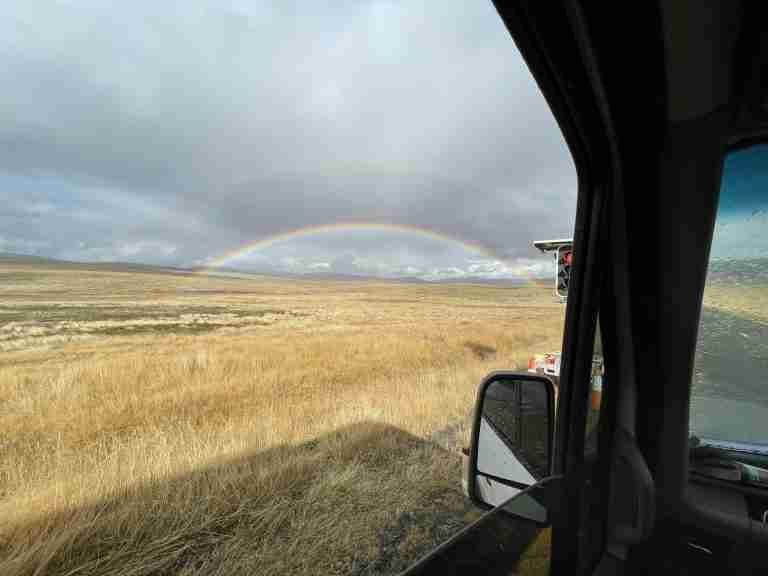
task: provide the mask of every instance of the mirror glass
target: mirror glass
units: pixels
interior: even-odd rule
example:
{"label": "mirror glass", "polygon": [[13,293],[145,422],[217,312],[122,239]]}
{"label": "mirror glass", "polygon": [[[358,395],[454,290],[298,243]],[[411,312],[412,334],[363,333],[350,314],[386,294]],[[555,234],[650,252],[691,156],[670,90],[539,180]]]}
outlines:
{"label": "mirror glass", "polygon": [[[490,382],[485,388],[482,400],[477,440],[476,487],[477,496],[492,506],[500,505],[527,487],[548,476],[550,471],[550,402],[550,384],[542,379],[503,377]],[[532,516],[538,516],[537,510],[530,510]]]}

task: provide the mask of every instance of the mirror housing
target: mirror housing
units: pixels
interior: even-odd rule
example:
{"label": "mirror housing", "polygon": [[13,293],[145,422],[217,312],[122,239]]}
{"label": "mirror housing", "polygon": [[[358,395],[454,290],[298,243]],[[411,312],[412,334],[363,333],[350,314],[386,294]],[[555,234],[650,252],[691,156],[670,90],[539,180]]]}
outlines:
{"label": "mirror housing", "polygon": [[[502,504],[522,491],[552,474],[555,401],[555,390],[552,381],[545,377],[528,373],[494,372],[487,376],[479,386],[474,415],[471,444],[465,479],[468,495],[473,502],[483,508],[493,508]],[[515,510],[514,515],[542,523],[545,512],[532,505],[530,510]]]}

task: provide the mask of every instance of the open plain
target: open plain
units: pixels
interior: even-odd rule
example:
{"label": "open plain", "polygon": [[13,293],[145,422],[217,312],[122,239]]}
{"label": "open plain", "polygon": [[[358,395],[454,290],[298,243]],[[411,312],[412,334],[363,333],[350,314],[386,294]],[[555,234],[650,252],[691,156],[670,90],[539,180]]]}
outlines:
{"label": "open plain", "polygon": [[0,518],[0,574],[26,574],[394,574],[478,515],[461,495],[459,447],[466,441],[476,387],[484,374],[493,369],[522,367],[531,353],[557,350],[562,337],[563,307],[553,299],[549,285],[514,286],[283,279],[245,275],[213,276],[168,270],[7,261],[0,266]]}

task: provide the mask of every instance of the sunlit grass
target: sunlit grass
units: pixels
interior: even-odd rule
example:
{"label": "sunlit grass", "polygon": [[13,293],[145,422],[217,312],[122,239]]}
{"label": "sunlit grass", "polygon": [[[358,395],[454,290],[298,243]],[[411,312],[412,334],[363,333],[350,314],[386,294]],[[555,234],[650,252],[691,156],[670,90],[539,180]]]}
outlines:
{"label": "sunlit grass", "polygon": [[464,441],[477,383],[489,369],[521,367],[531,353],[557,349],[561,338],[562,308],[538,287],[509,288],[243,280],[140,274],[81,273],[54,270],[30,280],[30,271],[11,289],[5,287],[7,307],[80,305],[93,308],[153,306],[181,318],[181,308],[205,305],[244,311],[242,317],[258,317],[255,311],[271,307],[291,313],[273,314],[265,324],[243,324],[194,335],[169,330],[131,335],[88,334],[90,318],[78,333],[58,317],[52,332],[35,332],[46,319],[23,320],[0,371],[0,574],[336,574],[397,572],[434,544],[475,516],[460,493],[460,454],[431,440],[437,431],[452,428],[456,446]]}
{"label": "sunlit grass", "polygon": [[768,288],[764,285],[738,285],[730,282],[724,283],[708,283],[705,288],[704,295],[704,306],[745,318],[762,322],[768,322]]}

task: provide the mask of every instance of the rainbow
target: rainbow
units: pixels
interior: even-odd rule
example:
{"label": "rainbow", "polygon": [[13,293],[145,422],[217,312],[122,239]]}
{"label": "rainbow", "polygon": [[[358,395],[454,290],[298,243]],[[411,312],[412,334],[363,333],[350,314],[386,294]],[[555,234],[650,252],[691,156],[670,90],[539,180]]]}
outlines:
{"label": "rainbow", "polygon": [[466,241],[434,230],[407,225],[362,221],[349,221],[338,223],[310,226],[277,233],[246,244],[212,259],[203,267],[202,272],[225,266],[234,261],[258,250],[266,248],[285,241],[309,236],[321,233],[334,232],[374,231],[410,233],[437,240],[461,245],[466,249],[488,258],[503,261],[504,259],[495,254],[492,250],[480,244]]}

